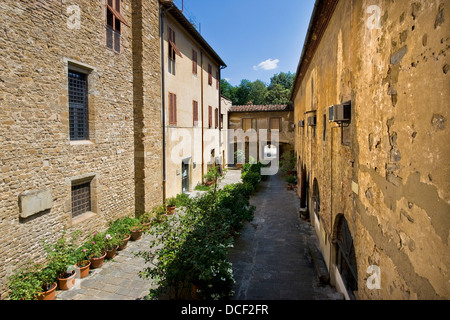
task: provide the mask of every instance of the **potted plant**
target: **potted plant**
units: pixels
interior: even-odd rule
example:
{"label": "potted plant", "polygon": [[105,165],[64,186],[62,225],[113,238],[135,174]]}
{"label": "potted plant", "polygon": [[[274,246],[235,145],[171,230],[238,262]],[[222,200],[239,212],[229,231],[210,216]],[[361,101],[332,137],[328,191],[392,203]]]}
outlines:
{"label": "potted plant", "polygon": [[78,278],[82,279],[83,278],[87,277],[89,274],[90,267],[91,263],[89,259],[88,258],[88,251],[85,245],[76,249],[75,254],[75,259],[76,261],[75,266],[75,270]]}
{"label": "potted plant", "polygon": [[54,300],[56,296],[56,291],[57,285],[56,281],[57,275],[57,270],[54,265],[48,264],[43,267],[38,273],[38,278],[41,284],[41,291],[37,291],[37,300]]}
{"label": "potted plant", "polygon": [[170,215],[174,214],[176,207],[176,198],[172,197],[167,199],[166,198],[167,213]]}
{"label": "potted plant", "polygon": [[66,230],[64,230],[61,237],[57,240],[55,244],[51,244],[44,240],[44,248],[47,253],[48,263],[47,267],[55,271],[57,275],[59,287],[62,290],[67,290],[71,288],[75,283],[75,270],[68,270],[76,262],[74,253],[75,251],[74,240],[75,242],[75,234],[69,239],[66,238]]}
{"label": "potted plant", "polygon": [[[38,265],[32,262],[25,263],[25,267],[16,270],[12,275],[8,277],[8,287],[10,291],[7,296],[12,300],[33,300],[37,299],[37,292],[42,291],[42,284],[39,278],[38,273],[39,270]],[[15,263],[17,264],[20,260],[16,260]]]}
{"label": "potted plant", "polygon": [[140,239],[144,228],[144,225],[138,221],[137,221],[135,225],[130,228],[131,238],[131,240],[135,241]]}
{"label": "potted plant", "polygon": [[92,269],[99,268],[102,266],[105,258],[106,257],[105,242],[103,235],[99,233],[95,232],[94,233],[90,240],[87,242],[86,247],[88,253],[88,257],[91,263],[91,267]]}
{"label": "potted plant", "polygon": [[136,218],[125,217],[123,218],[117,219],[114,221],[110,223],[110,227],[106,232],[118,238],[120,241],[118,251],[122,250],[126,248],[127,244],[131,237],[131,234],[130,229],[135,225],[137,220]]}
{"label": "potted plant", "polygon": [[105,238],[105,242],[106,258],[109,259],[113,259],[115,256],[119,247],[119,243],[121,242],[121,239],[118,238],[114,235],[110,235],[112,234],[108,233],[103,237]]}

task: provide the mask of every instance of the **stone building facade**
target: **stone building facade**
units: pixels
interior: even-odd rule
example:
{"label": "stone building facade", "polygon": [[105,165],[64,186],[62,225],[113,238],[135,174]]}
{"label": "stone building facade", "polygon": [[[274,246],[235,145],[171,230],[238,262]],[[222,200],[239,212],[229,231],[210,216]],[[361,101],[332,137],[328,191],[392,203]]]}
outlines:
{"label": "stone building facade", "polygon": [[448,127],[450,91],[449,59],[450,35],[449,2],[440,0],[403,2],[356,0],[343,1],[331,0],[317,0],[298,68],[292,96],[295,106],[295,148],[298,158],[299,197],[320,239],[320,246],[330,274],[331,282],[350,299],[450,299],[450,294],[450,214],[450,151]]}
{"label": "stone building facade", "polygon": [[[240,150],[245,152],[245,162],[249,162],[251,156],[257,161],[271,161],[274,156],[279,160],[281,155],[285,152],[293,151],[294,147],[294,118],[293,107],[288,105],[256,105],[250,104],[243,106],[231,106],[228,111],[228,148],[227,163],[232,165],[236,164],[235,153]],[[265,157],[270,153],[270,157]],[[237,164],[242,164],[238,160]],[[276,131],[276,137],[273,136]]]}
{"label": "stone building facade", "polygon": [[19,259],[19,265],[40,257],[43,253],[42,240],[54,241],[62,229],[83,230],[87,234],[107,227],[108,222],[123,216],[132,216],[162,202],[161,173],[162,148],[159,19],[159,4],[158,0],[50,1],[31,0],[23,1],[3,0],[0,4],[0,48],[0,125],[0,293],[5,297],[7,277],[12,273],[14,260]]}

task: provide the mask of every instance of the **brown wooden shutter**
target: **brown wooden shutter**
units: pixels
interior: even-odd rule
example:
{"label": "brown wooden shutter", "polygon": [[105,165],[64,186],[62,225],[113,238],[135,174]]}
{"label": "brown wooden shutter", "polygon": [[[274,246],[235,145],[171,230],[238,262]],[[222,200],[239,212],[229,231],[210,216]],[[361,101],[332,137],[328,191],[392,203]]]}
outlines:
{"label": "brown wooden shutter", "polygon": [[176,95],[172,93],[169,93],[169,125],[176,125],[177,123],[177,108]]}
{"label": "brown wooden shutter", "polygon": [[193,71],[192,69],[193,74],[197,75],[198,64],[197,59],[197,53],[193,48],[193,55],[192,53],[193,59],[192,57],[193,63],[192,62],[193,67]]}
{"label": "brown wooden shutter", "polygon": [[219,90],[219,73],[220,72],[216,71],[216,89]]}
{"label": "brown wooden shutter", "polygon": [[198,103],[197,101],[193,101],[193,126],[198,126]]}
{"label": "brown wooden shutter", "polygon": [[208,84],[211,85],[212,85],[212,67],[209,63],[208,65]]}
{"label": "brown wooden shutter", "polygon": [[215,111],[215,127],[217,130],[218,126],[218,108],[216,108]]}
{"label": "brown wooden shutter", "polygon": [[208,118],[209,128],[213,127],[212,126],[212,108],[210,105],[208,108]]}

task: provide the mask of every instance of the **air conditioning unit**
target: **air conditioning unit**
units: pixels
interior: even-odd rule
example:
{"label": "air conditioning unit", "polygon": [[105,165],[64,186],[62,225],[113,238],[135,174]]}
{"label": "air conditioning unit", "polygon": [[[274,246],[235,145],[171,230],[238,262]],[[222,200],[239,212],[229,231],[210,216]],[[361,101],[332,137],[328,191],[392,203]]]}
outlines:
{"label": "air conditioning unit", "polygon": [[298,127],[299,126],[300,128],[304,128],[305,126],[305,121],[299,121]]}
{"label": "air conditioning unit", "polygon": [[317,124],[317,118],[316,116],[312,116],[308,118],[307,122],[308,126],[316,126]]}
{"label": "air conditioning unit", "polygon": [[350,101],[337,105],[331,106],[329,109],[329,121],[332,122],[342,123],[345,122],[350,122],[351,120],[351,101]]}

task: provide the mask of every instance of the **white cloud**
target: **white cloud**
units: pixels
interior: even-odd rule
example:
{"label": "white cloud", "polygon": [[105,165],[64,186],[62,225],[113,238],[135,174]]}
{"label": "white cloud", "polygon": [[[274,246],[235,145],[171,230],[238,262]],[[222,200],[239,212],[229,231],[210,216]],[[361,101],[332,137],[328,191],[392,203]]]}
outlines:
{"label": "white cloud", "polygon": [[253,66],[254,71],[255,70],[259,70],[262,69],[267,71],[268,70],[273,70],[277,68],[278,67],[279,59],[273,59],[275,60],[269,59],[267,60],[262,62],[257,66]]}

